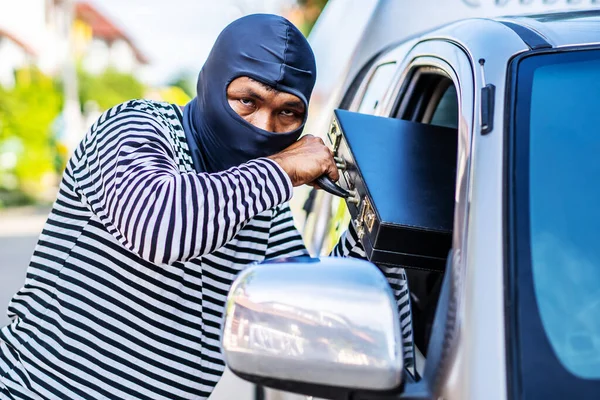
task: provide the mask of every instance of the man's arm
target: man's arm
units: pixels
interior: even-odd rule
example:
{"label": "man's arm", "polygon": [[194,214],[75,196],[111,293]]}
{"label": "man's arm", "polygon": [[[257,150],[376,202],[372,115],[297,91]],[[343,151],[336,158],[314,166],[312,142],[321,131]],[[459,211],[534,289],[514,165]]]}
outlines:
{"label": "man's arm", "polygon": [[330,254],[331,256],[342,257],[349,257],[365,259],[367,258],[362,245],[360,241],[357,236],[355,229],[352,223],[350,222],[347,230],[342,235],[339,241]]}
{"label": "man's arm", "polygon": [[82,145],[83,152],[74,170],[74,176],[83,199],[108,230],[126,247],[144,259],[155,264],[168,265],[178,261],[185,261],[214,251],[230,241],[249,219],[290,199],[292,194],[292,183],[286,173],[273,161],[265,158],[252,161],[219,173],[181,172],[175,162],[173,151],[167,135],[157,121],[143,111],[127,109],[97,125],[97,129],[89,132]]}
{"label": "man's arm", "polygon": [[[269,237],[268,247],[265,259],[301,256],[309,254],[305,246],[301,235],[295,226],[292,214],[288,204],[287,203],[278,207],[271,226]],[[343,257],[350,257],[366,259],[366,255],[360,242],[357,238],[355,230],[350,222],[348,230],[344,233],[335,247],[330,254],[330,256]]]}

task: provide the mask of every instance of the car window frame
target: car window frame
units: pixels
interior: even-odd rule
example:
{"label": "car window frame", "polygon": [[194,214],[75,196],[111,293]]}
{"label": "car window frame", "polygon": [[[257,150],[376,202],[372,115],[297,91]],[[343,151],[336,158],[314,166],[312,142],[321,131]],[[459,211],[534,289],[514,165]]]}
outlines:
{"label": "car window frame", "polygon": [[[394,55],[399,53],[399,49],[395,49],[385,54],[379,59],[372,63],[356,90],[348,108],[349,111],[357,111],[367,87],[376,69],[380,66],[393,60],[398,61],[397,71],[392,80],[391,86],[373,115],[394,118],[400,102],[416,90],[415,72],[420,71],[430,73],[434,71],[444,77],[450,79],[456,88],[459,112],[459,131],[463,132],[464,139],[459,138],[459,155],[458,160],[463,164],[456,169],[466,171],[460,184],[457,175],[456,190],[457,204],[455,208],[453,242],[452,249],[466,250],[468,203],[467,199],[470,164],[470,159],[474,121],[474,109],[475,99],[474,90],[475,82],[472,65],[467,55],[462,48],[449,41],[443,40],[429,40],[414,44],[410,50],[400,57]],[[461,262],[460,251],[454,251],[454,256],[450,261],[449,265]],[[460,60],[460,74],[451,66],[452,60]],[[443,50],[438,53],[427,50],[433,45],[442,46]],[[451,268],[460,272],[464,268]],[[461,87],[464,91],[464,97],[461,97]],[[467,144],[461,149],[460,142]],[[412,43],[407,41],[404,46]]]}
{"label": "car window frame", "polygon": [[[421,47],[415,47],[411,61],[407,64],[403,73],[404,81],[397,82],[396,95],[399,101],[403,101],[405,97],[410,95],[409,90],[412,86],[413,73],[421,68],[443,72],[447,77],[451,79],[457,91],[459,114],[459,163],[458,168],[468,173],[470,167],[475,111],[475,95],[474,91],[475,83],[473,69],[468,56],[461,47],[449,41],[441,40],[424,42]],[[455,216],[453,239],[453,248],[465,251],[464,246],[467,235],[467,226],[466,215],[468,211],[468,177],[467,175],[463,194],[459,193],[459,189],[457,186],[457,208],[464,207],[464,218]],[[399,110],[394,109],[400,104],[388,104],[387,114],[391,116]],[[460,75],[451,65],[458,63],[459,57],[461,65]],[[444,52],[433,52],[438,47],[446,47]],[[461,150],[465,154],[460,154]]]}
{"label": "car window frame", "polygon": [[[370,66],[367,72],[364,76],[354,94],[352,99],[349,103],[348,110],[350,111],[357,112],[361,105],[365,95],[374,76],[379,67],[388,64],[392,63],[396,63],[396,68],[398,68],[398,64],[396,60],[389,59],[388,57],[384,57],[377,60]],[[393,74],[389,84],[393,85],[394,79],[396,78],[396,74]],[[385,98],[385,92],[381,99],[384,100]],[[381,100],[379,104],[382,104]]]}
{"label": "car window frame", "polygon": [[351,98],[346,95],[340,107],[347,110],[357,112],[361,101],[367,86],[371,78],[375,71],[380,65],[392,62],[396,62],[396,71],[393,75],[390,81],[390,88],[387,90],[380,103],[385,106],[379,107],[373,115],[386,116],[387,107],[386,106],[401,77],[402,70],[408,54],[417,42],[413,39],[411,39],[389,46],[376,57],[368,63],[363,68],[367,67],[367,71],[363,73],[360,81],[357,85]]}

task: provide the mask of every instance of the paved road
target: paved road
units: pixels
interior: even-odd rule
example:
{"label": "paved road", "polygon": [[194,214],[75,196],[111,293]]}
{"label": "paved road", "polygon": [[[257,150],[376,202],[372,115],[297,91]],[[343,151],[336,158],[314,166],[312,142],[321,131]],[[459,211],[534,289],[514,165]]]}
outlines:
{"label": "paved road", "polygon": [[[38,238],[49,211],[47,208],[28,208],[5,210],[0,213],[0,327],[4,326],[9,322],[6,312],[8,303],[13,295],[23,284],[25,277],[26,269]],[[235,377],[230,371],[226,371],[210,398],[214,400],[253,400],[254,386]]]}
{"label": "paved road", "polygon": [[22,285],[25,278],[26,267],[37,240],[37,235],[26,235],[17,237],[0,237],[0,326],[4,326],[9,322],[5,312],[9,301],[12,296]]}
{"label": "paved road", "polygon": [[28,263],[49,210],[45,208],[27,208],[5,210],[0,213],[0,327],[9,323],[6,314],[6,308],[11,297],[23,284]]}

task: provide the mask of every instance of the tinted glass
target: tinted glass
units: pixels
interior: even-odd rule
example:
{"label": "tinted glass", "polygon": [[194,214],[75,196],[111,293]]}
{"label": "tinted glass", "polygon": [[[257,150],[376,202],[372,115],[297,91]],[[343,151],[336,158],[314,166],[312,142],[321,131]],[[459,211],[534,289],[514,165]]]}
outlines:
{"label": "tinted glass", "polygon": [[531,80],[530,97],[521,104],[528,104],[529,117],[521,127],[517,126],[517,136],[529,132],[529,196],[531,264],[535,295],[543,327],[558,359],[574,375],[588,379],[600,378],[600,135],[600,114],[598,107],[600,96],[600,53],[594,52],[546,57],[533,57],[523,62],[520,71],[525,81]]}
{"label": "tinted glass", "polygon": [[394,74],[396,70],[396,63],[393,62],[379,65],[373,74],[368,84],[358,109],[358,112],[368,114],[373,114],[389,88],[390,88]]}
{"label": "tinted glass", "polygon": [[452,128],[458,128],[458,101],[456,89],[454,85],[450,83],[450,86],[446,89],[439,102],[433,114],[430,124],[440,126]]}

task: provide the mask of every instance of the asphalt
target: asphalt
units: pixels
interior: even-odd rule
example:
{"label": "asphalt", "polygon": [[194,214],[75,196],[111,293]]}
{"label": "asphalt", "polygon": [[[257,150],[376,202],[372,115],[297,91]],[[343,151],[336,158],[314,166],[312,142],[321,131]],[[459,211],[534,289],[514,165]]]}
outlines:
{"label": "asphalt", "polygon": [[11,297],[20,289],[24,282],[27,266],[49,211],[49,208],[40,208],[29,207],[16,209],[4,210],[0,213],[0,326],[6,325],[8,321],[6,310]]}

